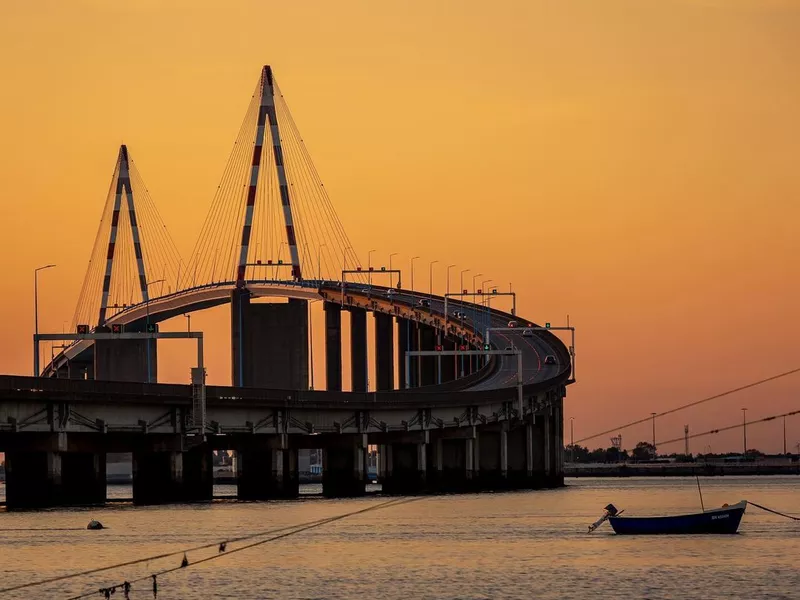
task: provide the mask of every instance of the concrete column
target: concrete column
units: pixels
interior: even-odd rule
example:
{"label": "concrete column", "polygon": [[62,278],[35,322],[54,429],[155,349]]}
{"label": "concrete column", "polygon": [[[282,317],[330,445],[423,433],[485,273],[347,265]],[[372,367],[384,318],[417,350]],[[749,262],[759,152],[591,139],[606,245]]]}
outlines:
{"label": "concrete column", "polygon": [[525,461],[527,477],[532,478],[534,474],[534,454],[533,450],[534,446],[534,428],[532,423],[526,423],[525,428],[525,440],[526,444],[525,449]]}
{"label": "concrete column", "polygon": [[102,452],[66,452],[61,454],[62,484],[62,492],[63,504],[76,506],[101,505],[105,503],[107,495],[106,466],[106,454]]}
{"label": "concrete column", "polygon": [[6,477],[6,505],[9,510],[50,507],[60,505],[62,498],[62,470],[61,453],[50,451],[26,452],[14,451],[5,453]]}
{"label": "concrete column", "polygon": [[180,493],[184,502],[210,502],[213,497],[213,480],[212,449],[207,443],[203,443],[182,453],[183,473],[183,484]]}
{"label": "concrete column", "polygon": [[[437,357],[424,357],[419,361],[420,367],[420,381],[422,386],[433,385],[437,383]],[[436,341],[436,329],[426,324],[419,324],[419,346],[421,350],[431,351],[435,349]]]}
{"label": "concrete column", "polygon": [[133,498],[134,504],[147,505],[175,503],[184,501],[183,486],[183,453],[176,451],[154,451],[141,450],[133,452]]}
{"label": "concrete column", "polygon": [[552,445],[552,440],[553,436],[552,429],[552,418],[550,409],[545,409],[545,413],[543,416],[543,435],[544,457],[544,466],[545,476],[548,480],[552,475],[553,458]]}
{"label": "concrete column", "polygon": [[398,383],[399,389],[405,389],[406,383],[406,372],[405,355],[409,342],[409,329],[407,320],[397,316],[397,355]]}
{"label": "concrete column", "polygon": [[333,302],[324,302],[325,320],[326,378],[326,389],[329,391],[342,391],[342,349],[341,326],[341,305]]}
{"label": "concrete column", "polygon": [[301,390],[308,389],[309,370],[308,327],[308,301],[291,299],[285,303],[251,303],[248,290],[237,290],[232,293],[231,318],[232,368],[232,381],[237,385],[248,387],[273,388]]}
{"label": "concrete column", "polygon": [[425,487],[427,476],[427,443],[422,442],[418,443],[396,443],[386,444],[392,450],[389,458],[391,466],[383,483],[383,492],[389,494],[411,494],[421,492]]}
{"label": "concrete column", "polygon": [[94,366],[93,370],[95,379],[103,381],[113,381],[143,383],[148,382],[148,371],[150,375],[149,381],[157,383],[157,351],[156,340],[140,339],[120,339],[118,340],[95,340],[94,347]]}
{"label": "concrete column", "polygon": [[[441,379],[442,383],[446,383],[455,379],[456,377],[456,357],[451,355],[449,356],[441,356]],[[443,349],[450,351],[455,350],[456,345],[453,340],[444,338],[442,343]]]}
{"label": "concrete column", "polygon": [[351,317],[350,321],[351,363],[351,370],[352,392],[367,392],[367,337],[366,310],[359,308],[349,308]]}
{"label": "concrete column", "polygon": [[508,472],[508,433],[506,429],[500,431],[499,441],[500,447],[500,466],[501,476],[505,478]]}
{"label": "concrete column", "polygon": [[391,391],[394,387],[394,373],[393,368],[394,364],[393,323],[393,316],[382,313],[374,313],[375,325],[375,357],[376,389],[379,391]]}
{"label": "concrete column", "polygon": [[299,492],[298,450],[290,449],[260,448],[262,449],[246,449],[237,451],[237,494],[239,499],[246,500],[260,500],[296,498]]}
{"label": "concrete column", "polygon": [[366,455],[367,448],[362,435],[353,436],[347,435],[342,435],[343,440],[337,440],[334,445],[329,445],[323,449],[323,495],[327,497],[347,497],[360,496],[365,493],[366,475]]}

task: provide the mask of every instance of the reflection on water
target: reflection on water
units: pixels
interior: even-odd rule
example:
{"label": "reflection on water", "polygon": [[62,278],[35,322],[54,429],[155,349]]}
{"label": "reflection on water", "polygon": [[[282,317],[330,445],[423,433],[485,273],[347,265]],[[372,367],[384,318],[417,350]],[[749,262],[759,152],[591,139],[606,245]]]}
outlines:
{"label": "reflection on water", "polygon": [[[408,600],[414,598],[800,598],[800,571],[795,566],[800,551],[800,524],[749,507],[737,536],[636,537],[614,536],[607,524],[591,536],[584,533],[609,501],[630,514],[656,514],[698,510],[699,500],[694,479],[580,479],[561,490],[429,497],[408,504],[363,514],[165,576],[160,579],[158,599],[197,598],[372,598]],[[213,504],[143,508],[122,504],[104,508],[11,513],[0,513],[0,587],[218,541],[225,538],[345,513],[385,501],[379,497],[337,501],[306,497],[298,501],[255,503],[220,501]],[[797,512],[800,505],[800,478],[726,477],[702,481],[706,508],[748,499],[785,512]],[[21,598],[61,598],[179,564],[178,557],[53,585],[3,596]],[[148,584],[135,585],[131,598],[153,598]],[[94,517],[110,528],[103,531],[85,531],[86,523]],[[235,494],[233,485],[216,488],[216,494]],[[130,488],[119,487],[117,491],[130,497]],[[205,555],[189,554],[190,562]]]}

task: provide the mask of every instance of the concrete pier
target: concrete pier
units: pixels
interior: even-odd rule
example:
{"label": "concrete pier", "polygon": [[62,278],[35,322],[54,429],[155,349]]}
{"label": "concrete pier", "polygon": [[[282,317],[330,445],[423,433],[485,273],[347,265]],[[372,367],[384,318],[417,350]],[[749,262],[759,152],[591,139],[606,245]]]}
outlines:
{"label": "concrete pier", "polygon": [[[419,379],[422,386],[433,385],[438,383],[437,369],[438,363],[437,357],[422,357],[419,361]],[[419,324],[419,349],[425,351],[431,351],[435,350],[437,339],[436,329],[429,325]]]}
{"label": "concrete pier", "polygon": [[186,502],[211,501],[213,494],[213,476],[211,464],[211,449],[206,443],[184,451],[163,449],[140,449],[133,452],[133,504],[146,505]]}
{"label": "concrete pier", "polygon": [[304,300],[289,299],[287,303],[252,303],[249,291],[243,289],[232,292],[231,311],[232,379],[237,386],[288,389],[308,389],[309,372],[308,347],[308,303]]}
{"label": "concrete pier", "polygon": [[331,302],[324,302],[325,322],[326,388],[329,391],[342,391],[342,344],[341,321],[341,305]]}
{"label": "concrete pier", "polygon": [[388,391],[394,389],[394,334],[393,319],[391,315],[380,313],[374,313],[375,325],[375,375],[376,389],[379,391]]}
{"label": "concrete pier", "polygon": [[244,500],[290,499],[299,496],[298,450],[267,448],[264,449],[250,449],[237,451],[237,472],[238,498]]}
{"label": "concrete pier", "polygon": [[94,347],[94,362],[92,371],[95,379],[102,381],[115,381],[140,383],[157,382],[157,344],[155,339],[121,339],[117,340],[96,340]]}
{"label": "concrete pier", "polygon": [[350,335],[351,357],[351,387],[353,392],[367,392],[368,367],[367,356],[367,333],[366,310],[358,308],[350,308]]}
{"label": "concrete pier", "polygon": [[18,434],[13,443],[5,446],[6,474],[6,500],[8,510],[65,506],[102,505],[106,499],[106,457],[104,451],[91,448],[80,448],[81,451],[70,451],[67,434],[63,433],[40,433]]}
{"label": "concrete pier", "polygon": [[362,435],[340,435],[344,439],[328,441],[329,445],[323,446],[323,495],[327,497],[352,497],[364,495],[366,482],[367,449],[366,436]]}

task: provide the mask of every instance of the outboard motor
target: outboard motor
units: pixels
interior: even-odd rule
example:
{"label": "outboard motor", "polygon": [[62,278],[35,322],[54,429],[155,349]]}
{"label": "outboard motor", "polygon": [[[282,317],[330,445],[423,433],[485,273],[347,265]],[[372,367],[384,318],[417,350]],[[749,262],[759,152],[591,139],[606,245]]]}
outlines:
{"label": "outboard motor", "polygon": [[599,519],[589,526],[588,533],[592,532],[596,529],[610,517],[616,516],[620,513],[613,504],[608,504],[604,509],[604,513]]}

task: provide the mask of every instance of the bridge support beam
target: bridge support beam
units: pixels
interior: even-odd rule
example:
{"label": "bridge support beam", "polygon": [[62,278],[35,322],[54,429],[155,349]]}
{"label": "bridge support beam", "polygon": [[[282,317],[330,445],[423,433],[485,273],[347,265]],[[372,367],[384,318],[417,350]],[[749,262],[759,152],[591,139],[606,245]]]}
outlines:
{"label": "bridge support beam", "polygon": [[398,329],[398,359],[400,366],[400,372],[399,387],[404,390],[407,380],[411,388],[419,386],[419,357],[409,357],[409,370],[406,374],[406,351],[415,351],[419,349],[419,335],[417,323],[408,319],[397,317]]}
{"label": "bridge support beam", "polygon": [[503,422],[498,428],[485,426],[478,429],[477,441],[479,450],[476,454],[476,470],[478,474],[478,486],[482,489],[505,489],[507,485],[507,423]]}
{"label": "bridge support beam", "polygon": [[204,443],[185,451],[155,448],[137,450],[133,452],[133,502],[138,505],[149,505],[185,502],[210,501],[213,495],[213,482],[211,450],[208,444]]}
{"label": "bridge support beam", "polygon": [[237,471],[238,499],[245,500],[291,499],[297,497],[299,493],[298,453],[297,449],[279,448],[250,448],[237,451]]}
{"label": "bridge support beam", "polygon": [[[419,379],[422,386],[433,385],[438,382],[437,369],[437,357],[429,356],[431,357],[423,357],[419,360],[420,366],[420,375]],[[435,328],[430,325],[419,323],[419,349],[425,351],[431,351],[435,350],[437,339],[437,333]]]}
{"label": "bridge support beam", "polygon": [[325,341],[326,363],[326,389],[329,391],[342,391],[342,345],[341,322],[341,306],[333,302],[324,302],[325,322]]}
{"label": "bridge support beam", "polygon": [[354,307],[350,309],[350,334],[351,356],[351,390],[354,392],[366,392],[368,375],[367,366],[367,333],[366,310]]}
{"label": "bridge support beam", "polygon": [[418,441],[405,440],[393,443],[389,442],[380,447],[386,453],[384,465],[384,469],[381,475],[382,491],[387,494],[410,494],[419,493],[428,489],[427,480],[428,466],[430,458],[429,454],[428,431],[418,432],[422,439]]}
{"label": "bridge support beam", "polygon": [[69,451],[66,433],[40,434],[17,433],[12,447],[6,447],[6,500],[8,510],[65,506],[100,505],[106,501],[106,457],[104,451]]}
{"label": "bridge support beam", "polygon": [[393,316],[382,313],[374,313],[375,325],[375,351],[376,391],[389,391],[394,389],[394,348],[393,339],[394,335],[393,320]]}
{"label": "bridge support beam", "polygon": [[252,303],[249,290],[243,289],[232,292],[231,305],[232,381],[235,386],[304,390],[308,388],[309,373],[308,326],[308,305],[306,300],[289,299],[288,303]]}
{"label": "bridge support beam", "polygon": [[327,444],[323,449],[323,495],[327,497],[349,497],[362,496],[365,492],[365,488],[367,477],[367,445],[366,436],[362,434],[350,435],[343,434],[336,436],[342,439],[329,439]]}
{"label": "bridge support beam", "polygon": [[[456,378],[456,357],[453,355],[440,356],[441,368],[440,374],[441,378],[441,383],[446,383],[452,381]],[[451,351],[455,350],[456,345],[453,340],[445,338],[442,342],[443,350]]]}

